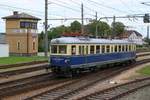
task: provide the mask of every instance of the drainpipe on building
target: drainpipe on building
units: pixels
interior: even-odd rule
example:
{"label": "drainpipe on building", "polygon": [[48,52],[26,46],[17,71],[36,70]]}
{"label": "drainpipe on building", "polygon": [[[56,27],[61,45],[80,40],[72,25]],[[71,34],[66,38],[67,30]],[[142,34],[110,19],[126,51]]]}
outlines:
{"label": "drainpipe on building", "polygon": [[27,30],[27,55],[29,55],[29,36],[28,27]]}

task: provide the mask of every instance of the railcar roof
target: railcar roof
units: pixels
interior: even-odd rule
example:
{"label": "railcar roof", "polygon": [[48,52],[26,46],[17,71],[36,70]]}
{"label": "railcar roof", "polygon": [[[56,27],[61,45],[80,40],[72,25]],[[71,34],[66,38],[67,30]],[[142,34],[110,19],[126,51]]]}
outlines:
{"label": "railcar roof", "polygon": [[100,39],[92,38],[78,37],[61,37],[59,38],[53,39],[51,40],[51,44],[133,44],[133,42],[126,40],[112,39]]}

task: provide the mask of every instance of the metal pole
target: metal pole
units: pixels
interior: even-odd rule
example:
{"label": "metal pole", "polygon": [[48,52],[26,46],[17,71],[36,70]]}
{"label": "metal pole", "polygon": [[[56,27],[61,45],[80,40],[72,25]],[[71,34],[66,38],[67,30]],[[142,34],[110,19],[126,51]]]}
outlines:
{"label": "metal pole", "polygon": [[83,11],[84,13],[83,4],[82,2],[81,7],[81,15],[82,23],[81,30],[81,34],[84,34],[84,16]]}
{"label": "metal pole", "polygon": [[147,25],[147,39],[149,39],[149,25]]}
{"label": "metal pole", "polygon": [[116,18],[117,17],[113,16],[113,23],[112,28],[113,26],[112,34],[113,38],[115,35],[115,22]]}
{"label": "metal pole", "polygon": [[95,33],[97,39],[98,37],[98,22],[100,21],[97,21],[97,11],[96,13],[96,17],[95,15],[96,19],[96,30]]}
{"label": "metal pole", "polygon": [[27,56],[29,56],[29,36],[28,27],[27,30]]}
{"label": "metal pole", "polygon": [[48,26],[48,0],[45,0],[45,57],[49,56],[48,55],[48,30],[47,32]]}
{"label": "metal pole", "polygon": [[97,11],[95,16],[96,18],[96,22],[98,17],[97,13]]}

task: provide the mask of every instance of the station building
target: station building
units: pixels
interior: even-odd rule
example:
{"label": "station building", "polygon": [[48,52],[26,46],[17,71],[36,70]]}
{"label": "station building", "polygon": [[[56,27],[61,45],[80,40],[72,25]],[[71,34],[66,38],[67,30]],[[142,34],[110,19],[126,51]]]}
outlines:
{"label": "station building", "polygon": [[14,10],[13,15],[8,16],[1,18],[5,20],[6,26],[6,41],[9,45],[9,51],[10,55],[14,55],[27,56],[37,55],[38,51],[38,31],[37,26],[38,22],[40,19],[34,16],[30,15],[26,13],[18,13],[16,10],[15,12]]}
{"label": "station building", "polygon": [[9,45],[6,43],[5,38],[5,33],[0,33],[0,57],[8,57],[9,55]]}

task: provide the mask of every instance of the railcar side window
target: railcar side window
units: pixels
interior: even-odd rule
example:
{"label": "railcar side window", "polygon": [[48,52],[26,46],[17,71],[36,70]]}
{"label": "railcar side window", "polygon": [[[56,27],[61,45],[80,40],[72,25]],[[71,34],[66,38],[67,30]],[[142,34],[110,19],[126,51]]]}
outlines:
{"label": "railcar side window", "polygon": [[86,54],[88,54],[88,46],[86,46]]}
{"label": "railcar side window", "polygon": [[96,54],[100,53],[100,46],[98,44],[96,47]]}
{"label": "railcar side window", "polygon": [[84,54],[84,46],[79,46],[79,54],[82,55]]}
{"label": "railcar side window", "polygon": [[119,45],[119,52],[121,52],[121,45]]}
{"label": "railcar side window", "polygon": [[105,53],[105,45],[102,45],[102,50],[101,48],[102,53]]}
{"label": "railcar side window", "polygon": [[67,52],[67,46],[65,45],[60,45],[59,48],[59,53],[62,54],[66,54]]}
{"label": "railcar side window", "polygon": [[117,45],[115,45],[115,52],[117,52]]}
{"label": "railcar side window", "polygon": [[51,53],[57,53],[57,45],[52,45],[51,48]]}
{"label": "railcar side window", "polygon": [[82,53],[81,46],[79,46],[79,53],[81,56]]}
{"label": "railcar side window", "polygon": [[131,51],[131,45],[129,45],[129,51]]}
{"label": "railcar side window", "polygon": [[106,47],[106,52],[109,53],[110,51],[110,46],[108,44]]}
{"label": "railcar side window", "polygon": [[111,49],[111,53],[115,52],[114,51],[114,46],[112,44]]}
{"label": "railcar side window", "polygon": [[126,45],[124,45],[124,52],[126,52]]}
{"label": "railcar side window", "polygon": [[136,51],[136,45],[134,45],[134,51]]}
{"label": "railcar side window", "polygon": [[90,54],[94,54],[94,46],[90,46]]}
{"label": "railcar side window", "polygon": [[126,51],[124,50],[125,48],[123,44],[122,47],[122,52]]}
{"label": "railcar side window", "polygon": [[128,51],[128,45],[126,45],[126,51]]}
{"label": "railcar side window", "polygon": [[76,46],[72,46],[71,49],[72,55],[76,55]]}

